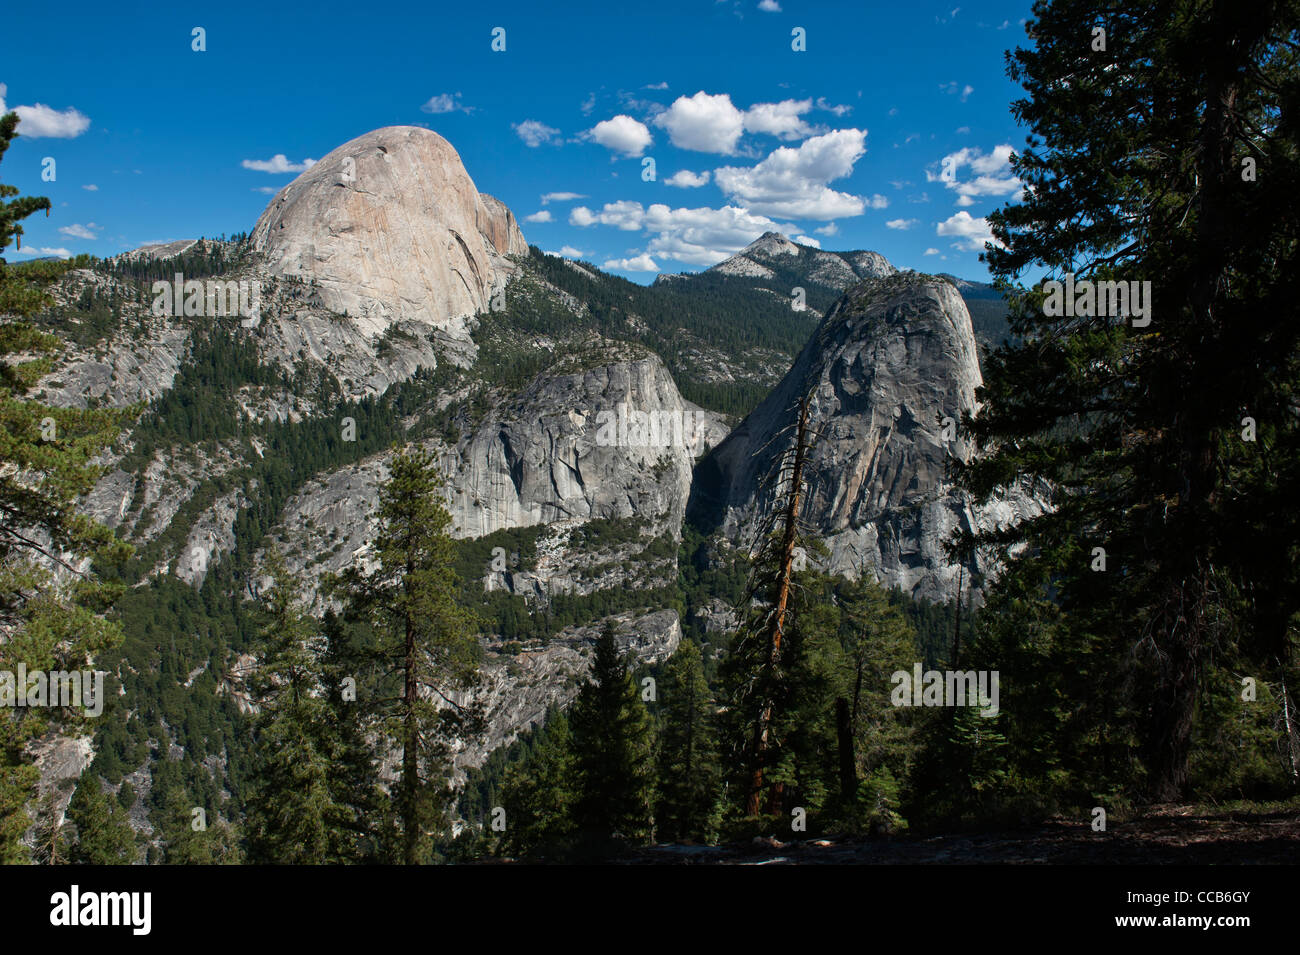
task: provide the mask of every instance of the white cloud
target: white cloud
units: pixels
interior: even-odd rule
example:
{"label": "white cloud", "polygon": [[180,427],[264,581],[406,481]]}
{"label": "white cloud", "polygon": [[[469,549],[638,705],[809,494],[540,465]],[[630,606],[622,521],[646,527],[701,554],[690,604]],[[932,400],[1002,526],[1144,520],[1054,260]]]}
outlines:
{"label": "white cloud", "polygon": [[304,159],[302,163],[294,163],[288,160],[284,154],[276,154],[269,160],[242,160],[241,166],[247,169],[275,174],[288,173],[301,173],[316,164],[317,160],[310,158]]}
{"label": "white cloud", "polygon": [[578,199],[586,198],[586,194],[580,194],[572,192],[553,192],[542,195],[540,199],[541,204],[545,205],[552,201],[561,202],[570,201]]}
{"label": "white cloud", "polygon": [[632,258],[612,259],[605,261],[601,267],[606,270],[615,270],[639,272],[657,272],[661,269],[648,253],[643,253]]}
{"label": "white cloud", "polygon": [[961,102],[966,102],[970,95],[974,92],[974,88],[970,84],[961,85],[954,81],[939,85],[940,90],[945,93],[951,95],[959,94],[959,98]]}
{"label": "white cloud", "polygon": [[644,212],[641,203],[628,200],[622,200],[612,203],[608,203],[597,213],[584,206],[575,207],[569,214],[569,224],[585,228],[597,224],[616,227],[625,231],[634,231],[641,228]]}
{"label": "white cloud", "polygon": [[672,144],[679,148],[695,151],[731,155],[735,154],[737,143],[745,128],[745,114],[734,106],[728,94],[711,95],[699,90],[693,97],[679,97],[669,108],[654,119],[654,124],[668,131]]}
{"label": "white cloud", "polygon": [[[29,106],[14,106],[11,110],[19,115],[18,133],[25,138],[74,138],[84,133],[90,124],[90,119],[73,107],[60,111],[40,103]],[[10,111],[5,105],[5,97],[7,93],[7,84],[0,84],[0,115]]]}
{"label": "white cloud", "polygon": [[521,140],[530,148],[534,148],[551,141],[560,134],[560,130],[546,125],[537,120],[526,120],[522,123],[510,124]]}
{"label": "white cloud", "polygon": [[[973,196],[1008,195],[1021,189],[1023,185],[1011,170],[1010,163],[1013,147],[1007,143],[995,147],[989,155],[976,148],[968,147],[947,155],[938,163],[926,170],[927,181],[944,183],[945,187],[959,194],[958,204],[964,206],[973,204]],[[969,168],[972,177],[963,179],[962,170]]]}
{"label": "white cloud", "polygon": [[838,224],[832,221],[825,226],[814,230],[817,234],[830,237],[838,234]]}
{"label": "white cloud", "polygon": [[778,13],[782,12],[782,8],[777,0],[761,0],[758,4],[758,9],[765,12]]}
{"label": "white cloud", "polygon": [[38,255],[51,256],[65,259],[72,257],[73,253],[68,249],[60,247],[55,248],[49,247],[28,247],[21,250],[15,250],[17,254],[34,256]]}
{"label": "white cloud", "polygon": [[[715,182],[731,199],[742,203],[754,212],[798,219],[829,219],[862,214],[867,203],[864,198],[831,190],[826,184],[850,174],[856,161],[865,153],[865,130],[844,129],[808,139],[797,148],[780,147],[756,165],[748,168],[724,167],[715,170]],[[873,197],[872,204],[876,206],[877,197]]]}
{"label": "white cloud", "polygon": [[98,191],[99,187],[95,184],[86,184],[81,187],[85,190],[93,192]]}
{"label": "white cloud", "polygon": [[525,217],[523,221],[535,223],[548,223],[554,221],[551,212],[547,210],[542,210]]}
{"label": "white cloud", "polygon": [[655,90],[666,90],[669,88],[669,84],[665,80],[658,83],[648,84],[643,87],[644,89]]}
{"label": "white cloud", "polygon": [[889,203],[888,198],[880,194],[873,194],[867,201],[868,206],[873,209],[883,209],[888,207]]}
{"label": "white cloud", "polygon": [[986,219],[973,217],[965,211],[960,211],[936,226],[936,233],[941,236],[953,237],[959,239],[953,246],[970,251],[982,251],[986,242],[996,242]]}
{"label": "white cloud", "polygon": [[623,113],[610,119],[599,122],[589,131],[589,135],[598,143],[613,151],[628,157],[639,157],[653,141],[652,137],[647,127],[637,120]]}
{"label": "white cloud", "polygon": [[647,209],[643,224],[646,231],[658,233],[650,242],[647,251],[671,259],[697,265],[713,265],[740,250],[767,231],[794,231],[764,216],[755,215],[744,209],[732,205],[721,208],[671,208],[662,204],[654,204]]}
{"label": "white cloud", "polygon": [[939,249],[931,247],[925,250],[924,255],[927,256],[935,255],[939,254]]}
{"label": "white cloud", "polygon": [[818,110],[827,111],[838,117],[845,115],[852,111],[852,107],[848,105],[833,105],[823,97],[818,97],[815,105]]}
{"label": "white cloud", "polygon": [[689,170],[681,170],[664,181],[666,185],[684,188],[695,188],[703,186],[709,182],[711,173],[707,170],[701,173],[696,173]]}
{"label": "white cloud", "polygon": [[821,245],[820,241],[814,238],[804,235],[797,235],[792,238],[798,243],[820,249]]}
{"label": "white cloud", "polygon": [[249,191],[253,191],[269,195],[273,195],[279,191],[278,187],[270,186],[262,186],[260,187],[255,187]]}
{"label": "white cloud", "polygon": [[96,234],[93,230],[101,228],[92,222],[85,225],[79,224],[75,224],[59,227],[59,233],[72,238],[88,240],[92,240],[97,238]]}
{"label": "white cloud", "polygon": [[786,100],[776,103],[760,103],[754,105],[744,113],[744,131],[772,135],[785,140],[803,139],[818,131],[800,117],[812,109],[813,102],[810,98],[802,100]]}
{"label": "white cloud", "polygon": [[900,218],[898,219],[888,220],[885,224],[887,228],[898,230],[905,231],[918,224],[918,220],[914,219],[906,219]]}
{"label": "white cloud", "polygon": [[460,111],[467,113],[472,113],[474,108],[464,106],[460,101],[461,93],[451,94],[439,94],[432,97],[419,108],[424,112],[437,115]]}

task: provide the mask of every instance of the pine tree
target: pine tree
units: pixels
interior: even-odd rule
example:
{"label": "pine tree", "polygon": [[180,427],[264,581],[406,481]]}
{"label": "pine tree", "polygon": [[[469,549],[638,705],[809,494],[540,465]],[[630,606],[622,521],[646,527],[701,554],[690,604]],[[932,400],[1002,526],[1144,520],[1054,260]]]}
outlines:
{"label": "pine tree", "polygon": [[379,489],[379,528],[373,551],[378,564],[368,569],[354,565],[341,576],[333,590],[347,602],[346,614],[357,626],[358,696],[366,695],[362,710],[369,726],[397,751],[399,761],[393,788],[393,817],[386,825],[389,858],[415,865],[428,858],[432,833],[442,828],[450,740],[478,719],[477,713],[457,701],[457,694],[469,688],[476,678],[480,650],[476,635],[480,622],[456,602],[460,583],[453,569],[456,548],[448,532],[452,520],[443,502],[442,483],[434,457],[421,449],[399,451],[392,457],[390,479]]}
{"label": "pine tree", "polygon": [[76,841],[71,850],[71,861],[78,864],[103,865],[118,865],[135,863],[138,853],[135,836],[126,811],[105,792],[99,776],[88,770],[82,776],[68,808],[68,818],[76,827]]}
{"label": "pine tree", "polygon": [[[795,554],[804,544],[799,522],[803,492],[803,468],[812,439],[809,420],[812,397],[805,395],[799,402],[792,447],[778,460],[775,473],[763,483],[775,482],[774,504],[756,530],[757,548],[742,605],[746,616],[734,637],[722,672],[729,709],[728,720],[745,815],[755,817],[764,812],[780,815],[789,773],[787,738],[799,723],[793,715],[799,703],[794,675],[803,656],[804,642],[795,614]],[[773,778],[784,762],[783,778]]]}
{"label": "pine tree", "polygon": [[[1294,413],[1299,372],[1300,225],[1293,201],[1300,190],[1299,6],[1292,0],[1243,4],[1226,0],[1055,0],[1036,3],[1031,46],[1008,54],[1008,72],[1028,93],[1012,109],[1033,134],[1012,164],[1026,188],[1021,199],[988,217],[998,245],[985,247],[990,269],[1017,302],[1020,341],[986,359],[979,416],[964,423],[984,450],[960,477],[981,498],[1015,483],[1051,488],[1052,509],[1036,519],[971,540],[1007,564],[992,600],[982,655],[1009,670],[1004,730],[1022,767],[1046,786],[1084,796],[1112,782],[1137,789],[1125,754],[1132,739],[1142,754],[1146,796],[1175,799],[1184,791],[1201,679],[1208,656],[1235,645],[1249,653],[1261,673],[1274,672],[1293,651],[1295,614],[1300,610],[1300,513],[1294,505],[1300,467],[1300,421]],[[1044,268],[1052,280],[1151,282],[1147,316],[1133,308],[1098,308],[1081,286],[1073,302],[1013,285],[1025,271]]]}
{"label": "pine tree", "polygon": [[[93,487],[101,471],[91,461],[113,440],[124,417],[119,411],[48,407],[27,397],[28,390],[52,368],[51,357],[64,348],[59,339],[35,328],[28,319],[53,303],[43,288],[84,259],[68,263],[36,262],[15,269],[0,257],[0,624],[9,632],[0,646],[0,670],[16,672],[21,662],[29,671],[81,670],[94,655],[121,642],[120,628],[101,617],[122,589],[102,582],[79,566],[86,557],[107,563],[124,560],[131,549],[116,540],[110,530],[76,511],[75,501]],[[25,807],[34,798],[37,775],[26,746],[50,727],[51,719],[63,729],[74,729],[86,719],[77,709],[55,712],[0,706],[0,863],[23,862],[28,854],[19,840],[32,822]],[[12,241],[21,243],[22,219],[51,205],[47,198],[16,197],[18,188],[0,183],[0,255]],[[18,116],[10,112],[0,118],[0,160],[17,132]]]}
{"label": "pine tree", "polygon": [[591,671],[572,707],[570,718],[577,796],[574,815],[579,837],[590,851],[603,851],[619,840],[629,844],[647,841],[651,834],[650,802],[653,778],[651,723],[626,660],[619,654],[613,625],[607,622],[596,642]]}
{"label": "pine tree", "polygon": [[333,760],[343,749],[333,714],[320,683],[322,648],[313,620],[298,607],[298,581],[289,571],[278,550],[269,550],[266,565],[273,584],[263,599],[268,618],[261,634],[261,654],[255,674],[249,681],[259,708],[254,724],[257,743],[246,822],[250,861],[284,864],[327,864],[350,860],[351,809],[342,802]]}
{"label": "pine tree", "polygon": [[890,601],[888,592],[868,578],[865,569],[857,582],[843,582],[837,589],[841,613],[839,635],[844,654],[836,706],[843,712],[852,744],[851,756],[841,751],[841,796],[856,799],[859,780],[869,780],[886,772],[891,780],[907,779],[914,750],[913,723],[907,710],[892,706],[886,689],[894,672],[910,671],[918,656],[916,632],[901,610]]}
{"label": "pine tree", "polygon": [[691,640],[684,640],[668,661],[660,695],[662,705],[657,742],[655,813],[656,833],[660,840],[689,839],[706,843],[717,836],[720,778],[716,748],[715,705],[704,673],[700,646]]}
{"label": "pine tree", "polygon": [[507,770],[500,795],[500,806],[505,812],[505,835],[502,840],[503,848],[508,853],[530,857],[561,858],[572,848],[576,775],[569,722],[563,712],[556,709],[546,720],[541,741],[527,759]]}

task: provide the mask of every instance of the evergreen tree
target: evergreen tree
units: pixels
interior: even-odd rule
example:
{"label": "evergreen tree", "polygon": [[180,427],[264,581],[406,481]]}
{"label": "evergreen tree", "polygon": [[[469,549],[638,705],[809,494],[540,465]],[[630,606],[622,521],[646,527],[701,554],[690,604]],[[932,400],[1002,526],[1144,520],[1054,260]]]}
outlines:
{"label": "evergreen tree", "polygon": [[704,672],[700,647],[693,640],[683,640],[667,664],[660,695],[662,706],[657,737],[657,782],[654,811],[657,837],[662,840],[689,839],[706,843],[717,837],[720,784],[715,735],[715,706]]}
{"label": "evergreen tree", "polygon": [[[1019,343],[1002,347],[985,362],[980,414],[964,423],[986,452],[963,470],[961,481],[981,498],[1015,483],[1051,489],[1052,508],[1041,517],[969,540],[1005,563],[977,654],[1006,675],[1003,727],[1020,776],[1075,799],[1116,784],[1161,800],[1183,794],[1206,661],[1215,653],[1244,651],[1258,673],[1277,673],[1294,648],[1294,617],[1300,609],[1300,513],[1294,505],[1300,470],[1300,421],[1294,413],[1300,370],[1297,306],[1300,277],[1300,116],[1300,6],[1291,0],[1243,4],[1224,0],[1040,0],[1028,25],[1034,44],[1008,54],[1008,72],[1028,93],[1013,109],[1033,133],[1012,166],[1026,187],[1021,199],[988,217],[998,245],[986,246],[990,269],[1017,302]],[[1099,295],[1117,308],[1101,308],[1080,285],[1075,295],[1013,285],[1023,272],[1045,268],[1052,279],[1067,282],[1151,282],[1145,317],[1111,290]],[[1126,758],[1131,743],[1143,756],[1140,768]]]}
{"label": "evergreen tree", "polygon": [[[69,263],[35,262],[15,269],[0,257],[0,626],[7,634],[0,646],[0,670],[16,672],[20,663],[30,671],[84,669],[88,659],[121,641],[120,629],[101,617],[122,590],[104,583],[79,566],[86,557],[108,562],[125,559],[130,549],[116,540],[110,530],[78,512],[73,503],[93,487],[101,472],[91,461],[114,439],[123,415],[114,411],[48,407],[26,397],[32,386],[53,367],[51,357],[64,348],[58,339],[35,328],[28,319],[53,303],[43,288],[85,258]],[[24,862],[28,853],[19,841],[32,822],[25,807],[34,798],[37,775],[27,744],[55,724],[71,730],[86,719],[80,711],[0,706],[0,863]],[[51,205],[47,198],[16,197],[18,188],[0,183],[0,255],[11,242],[21,243],[22,219]],[[11,112],[0,117],[0,160],[17,132],[18,116]]]}
{"label": "evergreen tree", "polygon": [[590,850],[605,850],[618,839],[631,844],[647,841],[651,834],[650,802],[653,777],[651,723],[627,663],[618,651],[613,625],[607,622],[596,642],[591,671],[572,706],[570,721],[577,794],[574,813],[578,836]]}
{"label": "evergreen tree", "polygon": [[394,815],[386,824],[389,858],[414,865],[428,858],[433,831],[441,829],[450,740],[475,725],[477,714],[456,701],[456,694],[471,686],[476,677],[479,654],[477,617],[456,603],[460,585],[453,568],[456,547],[448,532],[452,520],[443,501],[442,483],[435,460],[426,451],[412,449],[397,452],[391,460],[391,475],[379,493],[379,530],[374,546],[375,567],[351,566],[338,580],[334,591],[347,602],[346,616],[356,625],[359,700],[365,687],[364,715],[370,728],[397,751],[399,760],[392,796]]}
{"label": "evergreen tree", "polygon": [[517,855],[548,857],[562,856],[570,849],[574,832],[575,770],[569,721],[562,711],[556,710],[546,720],[540,742],[526,759],[507,770],[501,791],[500,806],[505,812],[506,833],[502,840],[504,851]]}
{"label": "evergreen tree", "polygon": [[76,827],[76,841],[71,850],[71,861],[78,864],[107,865],[133,864],[138,854],[134,831],[130,824],[127,811],[105,792],[99,776],[88,770],[82,776],[68,808],[68,818]]}
{"label": "evergreen tree", "polygon": [[257,744],[246,823],[250,861],[286,864],[326,864],[349,860],[351,810],[340,801],[333,761],[342,748],[333,715],[320,682],[322,641],[313,620],[298,607],[298,583],[276,548],[268,551],[267,566],[273,585],[263,600],[269,618],[261,634],[261,654],[256,672],[249,682],[260,709],[254,722]]}

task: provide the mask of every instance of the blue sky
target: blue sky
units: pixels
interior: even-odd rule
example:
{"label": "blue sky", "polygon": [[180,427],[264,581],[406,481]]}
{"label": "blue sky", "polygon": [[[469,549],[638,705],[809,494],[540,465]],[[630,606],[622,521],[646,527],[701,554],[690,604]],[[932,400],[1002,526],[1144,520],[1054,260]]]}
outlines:
{"label": "blue sky", "polygon": [[[981,279],[982,216],[1020,193],[1005,157],[1025,141],[1008,108],[1020,90],[1005,77],[1003,52],[1024,41],[1029,2],[804,3],[799,0],[659,0],[649,4],[499,2],[491,4],[221,3],[180,11],[175,4],[9,4],[0,36],[0,100],[23,116],[17,139],[0,165],[0,180],[53,200],[52,214],[26,220],[23,253],[7,250],[8,259],[87,252],[103,256],[156,241],[249,231],[268,201],[308,163],[369,129],[400,124],[428,126],[451,141],[479,189],[507,202],[533,245],[591,261],[642,283],[660,272],[697,271],[772,228],[831,249],[876,249],[898,266]],[[205,30],[206,51],[192,50],[194,27]],[[491,50],[496,27],[505,28],[505,51]],[[806,50],[791,49],[796,27],[804,30]],[[646,157],[654,159],[654,181],[643,179]],[[53,158],[54,181],[41,179]]]}

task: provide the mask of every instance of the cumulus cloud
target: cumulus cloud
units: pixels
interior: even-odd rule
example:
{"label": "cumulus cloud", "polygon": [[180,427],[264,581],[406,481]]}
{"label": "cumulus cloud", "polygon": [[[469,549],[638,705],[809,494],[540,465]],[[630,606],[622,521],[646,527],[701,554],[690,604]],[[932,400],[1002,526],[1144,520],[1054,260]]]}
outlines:
{"label": "cumulus cloud", "polygon": [[98,191],[99,187],[95,184],[86,184],[81,187],[85,190],[93,192]]}
{"label": "cumulus cloud", "polygon": [[580,194],[572,192],[554,192],[545,194],[540,197],[541,204],[545,205],[553,201],[562,202],[586,198],[586,194]]}
{"label": "cumulus cloud", "polygon": [[535,148],[553,140],[559,135],[560,130],[550,127],[539,121],[533,120],[526,120],[520,123],[511,124],[512,128],[526,145],[531,148]]}
{"label": "cumulus cloud", "polygon": [[[1008,195],[1022,188],[1023,184],[1012,172],[1010,163],[1013,147],[1007,143],[995,147],[988,155],[977,148],[968,147],[947,155],[938,163],[926,170],[927,181],[944,183],[945,187],[958,193],[958,204],[962,206],[973,205],[974,197]],[[963,170],[969,170],[968,174],[963,175]]]}
{"label": "cumulus cloud", "polygon": [[293,163],[283,154],[275,154],[270,160],[242,160],[241,166],[247,169],[274,174],[291,173],[301,173],[316,164],[317,160],[308,157],[300,163]]}
{"label": "cumulus cloud", "polygon": [[21,250],[15,250],[16,254],[36,256],[38,255],[51,256],[64,259],[69,258],[74,254],[69,250],[61,247],[27,247]]}
{"label": "cumulus cloud", "polygon": [[92,222],[86,225],[78,224],[73,224],[66,226],[59,227],[59,233],[72,238],[88,240],[92,240],[98,238],[94,230],[102,228]]}
{"label": "cumulus cloud", "polygon": [[825,226],[812,230],[818,234],[830,237],[838,234],[838,224],[832,221]]}
{"label": "cumulus cloud", "polygon": [[955,247],[971,251],[982,251],[986,242],[997,244],[986,219],[973,217],[965,211],[960,211],[936,226],[936,233],[940,236],[956,238]]}
{"label": "cumulus cloud", "polygon": [[632,258],[612,259],[606,260],[601,267],[606,270],[614,270],[638,272],[659,272],[659,267],[648,253],[643,253]]}
{"label": "cumulus cloud", "polygon": [[605,204],[599,212],[595,212],[584,206],[575,207],[569,214],[569,224],[577,226],[586,227],[599,224],[618,228],[625,231],[635,231],[641,227],[644,211],[640,202],[627,200]]}
{"label": "cumulus cloud", "polygon": [[461,93],[451,94],[439,94],[432,97],[419,108],[424,112],[437,115],[460,111],[467,113],[472,113],[474,108],[464,106],[460,101]]}
{"label": "cumulus cloud", "polygon": [[782,12],[782,8],[777,0],[761,0],[758,4],[758,9],[765,12],[778,13]]}
{"label": "cumulus cloud", "polygon": [[651,90],[666,90],[669,88],[669,84],[665,80],[658,83],[647,84],[643,88]]}
{"label": "cumulus cloud", "polygon": [[820,249],[821,247],[820,241],[814,238],[804,235],[797,235],[793,237],[795,242],[804,245]]}
{"label": "cumulus cloud", "polygon": [[599,122],[589,132],[590,137],[600,144],[627,157],[636,157],[642,155],[644,151],[653,141],[651,133],[645,125],[627,114],[620,114],[610,119]]}
{"label": "cumulus cloud", "polygon": [[797,148],[780,147],[753,167],[723,167],[715,170],[715,182],[731,198],[757,213],[800,219],[829,219],[862,214],[867,204],[863,198],[829,189],[828,183],[851,174],[854,164],[865,152],[865,130],[844,129],[808,139]]}
{"label": "cumulus cloud", "polygon": [[666,258],[697,265],[713,265],[740,250],[767,231],[793,230],[768,218],[735,206],[719,208],[672,208],[662,204],[654,204],[647,209],[642,227],[657,234],[649,243],[648,251]]}
{"label": "cumulus cloud", "polygon": [[679,148],[695,151],[731,155],[735,154],[737,144],[745,128],[745,114],[734,106],[728,94],[711,95],[700,91],[690,97],[679,96],[667,110],[655,117],[654,124],[668,131],[671,143]]}
{"label": "cumulus cloud", "polygon": [[681,170],[664,181],[666,185],[684,188],[695,188],[704,186],[710,181],[710,171],[698,173],[688,170]]}
{"label": "cumulus cloud", "polygon": [[90,119],[72,106],[60,111],[39,102],[30,106],[14,106],[11,111],[5,104],[8,84],[0,84],[0,115],[10,111],[17,113],[19,120],[18,133],[25,138],[74,138],[84,133],[90,124]]}
{"label": "cumulus cloud", "polygon": [[524,221],[534,223],[548,223],[553,221],[552,213],[548,210],[542,210],[524,217]]}
{"label": "cumulus cloud", "polygon": [[900,218],[898,219],[889,220],[885,223],[887,228],[905,231],[918,224],[918,220],[914,219],[906,219]]}
{"label": "cumulus cloud", "polygon": [[810,98],[802,100],[786,100],[776,103],[760,103],[754,105],[744,113],[744,129],[749,132],[768,134],[784,140],[803,139],[819,131],[802,119],[802,115],[812,110],[813,102]]}

